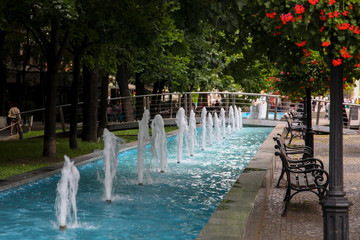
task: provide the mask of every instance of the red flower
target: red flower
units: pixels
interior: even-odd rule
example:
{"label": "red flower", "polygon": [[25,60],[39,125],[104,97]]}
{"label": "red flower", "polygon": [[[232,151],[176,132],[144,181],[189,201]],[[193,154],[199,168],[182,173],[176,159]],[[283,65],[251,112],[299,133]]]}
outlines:
{"label": "red flower", "polygon": [[329,12],[328,15],[329,18],[333,18],[334,16],[332,12]]}
{"label": "red flower", "polygon": [[320,17],[319,17],[321,21],[326,21],[326,15],[320,15]]}
{"label": "red flower", "polygon": [[346,10],[343,12],[342,13],[343,16],[347,16],[349,12]]}
{"label": "red flower", "polygon": [[322,33],[325,28],[323,25],[320,29],[320,33],[321,31]]}
{"label": "red flower", "polygon": [[266,17],[271,18],[269,19],[274,19],[276,15],[276,12],[272,12],[274,13],[266,13]]}
{"label": "red flower", "polygon": [[360,63],[355,65],[353,66],[359,68],[360,68]]}
{"label": "red flower", "polygon": [[314,81],[314,78],[310,78],[310,82]]}
{"label": "red flower", "polygon": [[297,45],[295,46],[301,47],[305,46],[305,45],[307,41],[307,40],[304,41],[299,43],[294,43]]}
{"label": "red flower", "polygon": [[346,51],[348,49],[345,47],[344,46],[342,50],[340,50],[340,53],[341,55],[344,59],[351,58],[353,57]]}
{"label": "red flower", "polygon": [[296,4],[295,7],[295,13],[297,14],[301,14],[305,12],[305,9],[303,5]]}
{"label": "red flower", "polygon": [[350,27],[350,23],[342,23],[341,25],[337,25],[337,28],[340,30],[346,30]]}
{"label": "red flower", "polygon": [[319,0],[308,0],[309,3],[313,5],[316,5],[317,4]]}
{"label": "red flower", "polygon": [[339,12],[338,11],[334,11],[334,16],[336,19],[339,15]]}
{"label": "red flower", "polygon": [[353,4],[350,4],[350,8],[352,11],[353,8]]}
{"label": "red flower", "polygon": [[330,0],[329,3],[331,5],[335,4],[337,2],[334,0]]}
{"label": "red flower", "polygon": [[312,52],[307,49],[303,49],[304,56],[305,58],[309,57]]}
{"label": "red flower", "polygon": [[360,33],[359,27],[357,25],[354,30],[354,33],[359,35]]}
{"label": "red flower", "polygon": [[332,62],[333,66],[338,66],[342,64],[342,59],[338,58],[340,59],[333,59]]}
{"label": "red flower", "polygon": [[287,22],[292,21],[294,18],[292,14],[293,13],[289,13],[287,14],[282,14],[280,17],[283,22],[283,24],[287,24]]}
{"label": "red flower", "polygon": [[322,44],[323,47],[328,47],[330,44],[330,42],[328,41],[325,42],[325,40]]}

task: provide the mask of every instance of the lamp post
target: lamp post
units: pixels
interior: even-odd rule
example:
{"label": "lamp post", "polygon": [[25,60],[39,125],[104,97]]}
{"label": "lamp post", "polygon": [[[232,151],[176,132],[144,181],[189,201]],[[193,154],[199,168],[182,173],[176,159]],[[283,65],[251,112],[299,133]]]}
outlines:
{"label": "lamp post", "polygon": [[306,113],[306,128],[305,141],[305,145],[311,147],[313,150],[314,148],[314,132],[312,128],[312,113],[311,94],[311,90],[310,88],[306,88],[306,103],[305,101],[306,107],[305,109]]}
{"label": "lamp post", "polygon": [[352,204],[345,196],[346,194],[343,188],[343,125],[342,113],[343,97],[343,64],[331,67],[330,99],[330,136],[329,159],[329,191],[326,197],[321,201],[323,212],[324,234],[324,240],[349,240],[349,218],[348,216],[349,208]]}

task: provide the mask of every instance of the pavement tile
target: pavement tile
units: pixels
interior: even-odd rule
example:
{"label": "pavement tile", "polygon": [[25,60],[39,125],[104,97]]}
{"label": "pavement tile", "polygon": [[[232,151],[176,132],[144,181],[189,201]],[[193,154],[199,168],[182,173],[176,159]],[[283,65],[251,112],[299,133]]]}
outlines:
{"label": "pavement tile", "polygon": [[[286,181],[282,181],[279,188],[274,187],[276,184],[281,171],[281,162],[277,159],[272,187],[268,196],[265,215],[260,233],[258,239],[263,240],[273,240],[277,239],[294,240],[317,240],[323,238],[323,226],[322,209],[317,197],[314,193],[304,192],[298,194],[291,200],[286,217],[281,217],[283,206],[282,200],[285,194],[285,187]],[[343,141],[344,151],[343,159],[344,165],[344,189],[346,192],[346,196],[354,205],[350,207],[349,218],[349,224],[350,240],[360,239],[360,146],[360,135],[344,135]],[[328,169],[329,147],[329,135],[314,135],[315,147],[315,157],[319,158],[325,163],[325,169]]]}

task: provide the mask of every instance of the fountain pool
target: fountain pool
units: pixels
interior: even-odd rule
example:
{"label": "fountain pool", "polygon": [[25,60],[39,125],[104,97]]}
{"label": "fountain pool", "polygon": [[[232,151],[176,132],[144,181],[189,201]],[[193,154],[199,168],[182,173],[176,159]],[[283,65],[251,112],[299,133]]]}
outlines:
{"label": "fountain pool", "polygon": [[273,128],[243,128],[228,136],[223,141],[214,142],[212,148],[196,151],[194,157],[184,152],[181,164],[176,164],[176,136],[168,138],[168,159],[169,171],[164,173],[149,171],[149,179],[144,178],[144,185],[139,186],[137,179],[137,147],[118,154],[119,163],[117,177],[114,181],[114,191],[111,204],[106,204],[103,192],[103,184],[97,180],[97,169],[102,170],[103,159],[77,167],[81,176],[77,195],[78,221],[76,225],[67,225],[66,231],[61,231],[56,220],[54,205],[56,194],[56,185],[60,178],[60,174],[49,177],[12,189],[7,190],[0,193],[0,222],[1,226],[0,239],[147,239],[195,239],[201,230],[224,197],[272,129]]}
{"label": "fountain pool", "polygon": [[[250,112],[243,112],[242,115],[243,118],[249,119],[251,114]],[[284,113],[278,112],[277,115],[277,120],[281,120],[281,119],[284,115]],[[270,112],[269,115],[268,119],[273,120],[274,120],[274,116],[275,116],[273,112]]]}

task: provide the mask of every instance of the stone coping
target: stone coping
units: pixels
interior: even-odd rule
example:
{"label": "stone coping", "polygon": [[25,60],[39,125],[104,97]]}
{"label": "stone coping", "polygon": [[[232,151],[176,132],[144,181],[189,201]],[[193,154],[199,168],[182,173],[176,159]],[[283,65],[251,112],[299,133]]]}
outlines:
{"label": "stone coping", "polygon": [[256,239],[258,232],[260,229],[265,211],[267,195],[270,191],[274,168],[274,142],[273,137],[282,132],[286,124],[278,124],[269,135],[237,180],[231,189],[227,194],[198,236],[196,240],[222,240],[243,239],[247,240]]}

